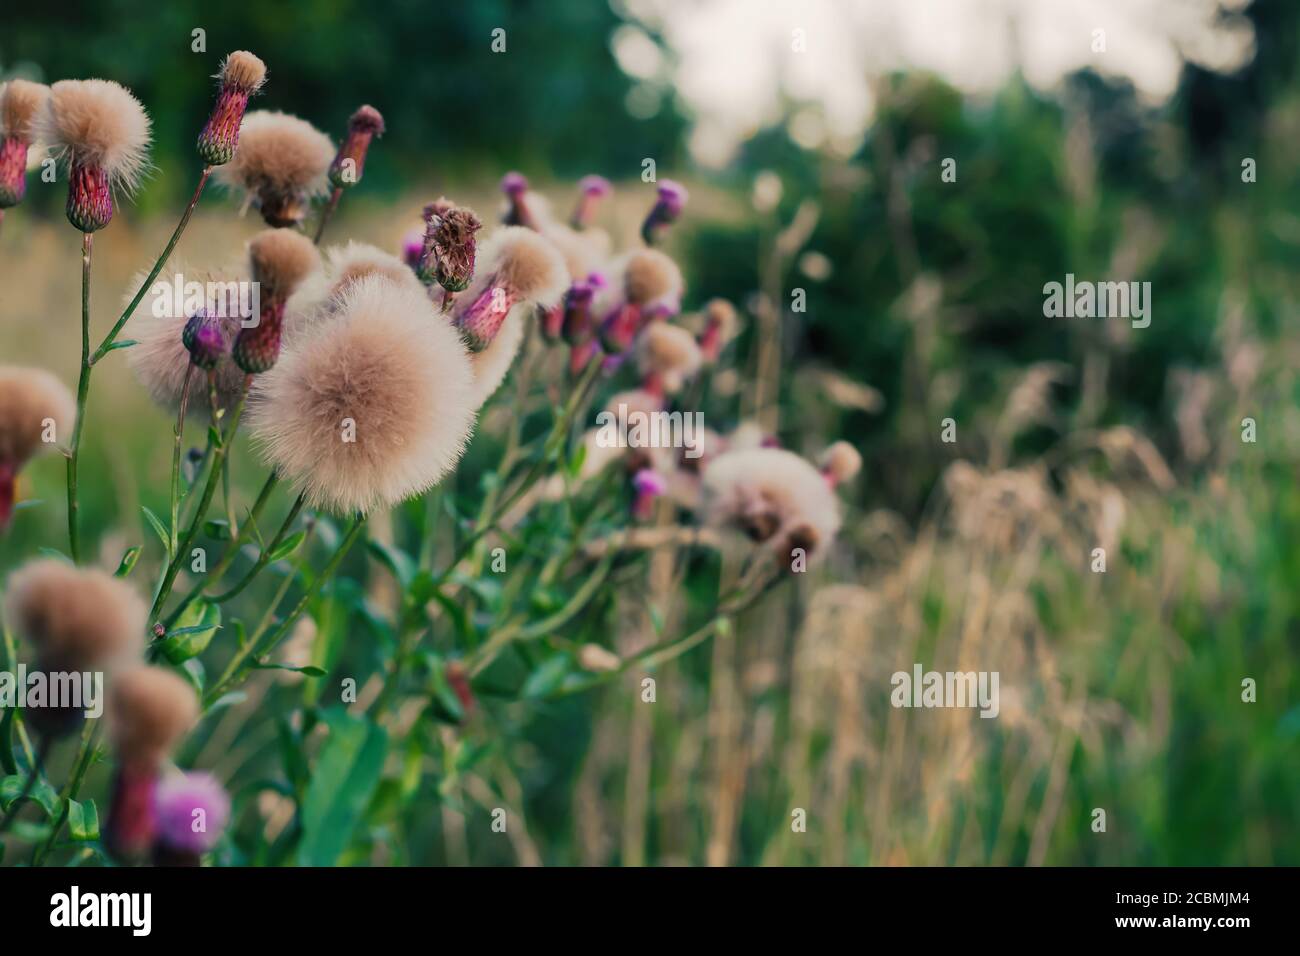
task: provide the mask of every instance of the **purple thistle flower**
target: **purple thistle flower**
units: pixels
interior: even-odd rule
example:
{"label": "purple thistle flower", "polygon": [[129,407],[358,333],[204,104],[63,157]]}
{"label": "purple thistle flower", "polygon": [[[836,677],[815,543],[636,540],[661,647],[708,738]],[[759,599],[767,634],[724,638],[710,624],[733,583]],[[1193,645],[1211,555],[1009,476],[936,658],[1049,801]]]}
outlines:
{"label": "purple thistle flower", "polygon": [[651,518],[656,499],[667,492],[667,483],[665,478],[653,469],[642,468],[633,475],[632,484],[635,495],[632,512],[636,518],[643,520]]}
{"label": "purple thistle flower", "polygon": [[643,224],[641,232],[643,239],[648,246],[656,245],[665,235],[669,226],[678,219],[688,199],[687,189],[673,180],[664,180],[659,183],[657,200]]}
{"label": "purple thistle flower", "polygon": [[200,771],[167,777],[159,781],[154,790],[153,803],[157,841],[172,851],[197,855],[210,851],[219,840],[229,820],[231,805],[226,791],[212,775]]}
{"label": "purple thistle flower", "polygon": [[187,321],[182,333],[182,341],[189,354],[194,365],[203,370],[208,371],[213,369],[222,355],[226,352],[228,345],[227,338],[219,320],[209,316],[205,310],[200,310]]}

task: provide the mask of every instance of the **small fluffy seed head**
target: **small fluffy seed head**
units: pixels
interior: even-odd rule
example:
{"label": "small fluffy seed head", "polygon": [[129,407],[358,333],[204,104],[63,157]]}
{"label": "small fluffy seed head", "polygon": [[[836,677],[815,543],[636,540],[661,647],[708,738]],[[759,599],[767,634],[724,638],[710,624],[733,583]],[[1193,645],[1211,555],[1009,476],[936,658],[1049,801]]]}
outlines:
{"label": "small fluffy seed head", "polygon": [[320,255],[314,244],[302,234],[290,229],[266,229],[256,236],[247,244],[251,276],[261,287],[261,296],[286,299],[309,274],[320,267]]}
{"label": "small fluffy seed head", "polygon": [[773,448],[752,448],[726,452],[708,464],[704,472],[702,508],[707,523],[715,527],[730,528],[772,549],[779,562],[789,565],[791,548],[800,547],[810,556],[820,553],[840,528],[838,501],[821,474],[813,465],[792,452]]}
{"label": "small fluffy seed head", "polygon": [[199,714],[198,700],[191,686],[173,671],[161,667],[136,666],[112,675],[109,681],[107,715],[110,737],[121,759],[134,767],[157,767],[168,757],[179,742],[197,721]]}
{"label": "small fluffy seed head", "polygon": [[266,68],[264,62],[254,54],[247,51],[239,50],[231,53],[224,60],[218,75],[222,89],[232,89],[248,94],[256,93],[264,83],[266,75]]}
{"label": "small fluffy seed head", "polygon": [[735,337],[738,331],[739,321],[735,308],[729,301],[719,298],[711,299],[705,308],[704,327],[699,338],[699,342],[705,362],[716,363],[722,351]]}
{"label": "small fluffy seed head", "polygon": [[377,275],[397,284],[421,290],[421,285],[409,267],[400,259],[372,245],[350,241],[346,245],[333,247],[326,251],[326,275],[329,282],[329,297],[337,301],[355,284],[369,276]]}
{"label": "small fluffy seed head", "polygon": [[637,359],[639,370],[647,382],[654,382],[670,395],[679,391],[686,381],[697,373],[702,363],[700,348],[693,337],[686,329],[663,322],[656,322],[647,327],[637,341]]}
{"label": "small fluffy seed head", "polygon": [[150,120],[140,102],[126,89],[113,80],[62,80],[53,84],[43,110],[39,114],[35,124],[36,138],[64,160],[70,169],[83,168],[102,171],[107,177],[109,188],[131,191],[137,186],[147,164],[150,139]]}
{"label": "small fluffy seed head", "polygon": [[[160,277],[147,293],[124,327],[123,337],[138,342],[126,352],[128,365],[154,401],[165,408],[174,409],[178,406],[184,382],[192,357],[185,343],[185,331],[192,317],[186,311],[186,302],[177,301],[174,289],[176,275],[215,290],[221,298],[207,305],[209,319],[221,333],[219,354],[213,367],[219,403],[229,409],[242,391],[244,373],[234,365],[229,353],[231,345],[240,331],[242,304],[238,301],[239,275],[188,271],[183,265],[177,265],[175,274]],[[207,395],[207,381],[195,374],[191,381],[191,398]],[[138,289],[148,275],[142,270],[128,285],[128,289]],[[208,409],[208,401],[202,400],[197,407]],[[128,290],[124,301],[128,304],[132,295]],[[218,344],[213,338],[209,345],[216,349]]]}
{"label": "small fluffy seed head", "polygon": [[457,303],[452,320],[465,337],[468,347],[473,351],[482,351],[492,342],[513,308],[522,306],[549,308],[557,303],[568,287],[568,275],[561,256],[548,241],[533,231],[522,227],[507,227],[496,231],[479,252],[481,263],[480,274]]}
{"label": "small fluffy seed head", "polygon": [[246,51],[236,51],[227,56],[217,76],[220,84],[216,103],[198,139],[197,148],[201,158],[211,166],[221,166],[230,161],[238,147],[240,130],[249,98],[259,90],[265,78],[266,70],[261,59]]}
{"label": "small fluffy seed head", "polygon": [[460,458],[475,418],[469,397],[473,377],[465,349],[454,329],[439,317],[423,292],[371,275],[346,290],[336,315],[322,322],[310,335],[293,340],[274,370],[259,380],[250,411],[252,434],[265,459],[307,496],[308,504],[338,513],[367,512],[379,506],[391,506],[438,483]]}
{"label": "small fluffy seed head", "polygon": [[239,147],[230,162],[216,169],[216,179],[226,187],[244,194],[247,200],[257,206],[268,226],[294,226],[305,217],[311,200],[326,193],[328,189],[327,174],[335,154],[334,147],[328,137],[305,120],[278,111],[252,111],[245,115],[239,132]]}
{"label": "small fluffy seed head", "polygon": [[[220,839],[229,820],[231,805],[229,796],[215,777],[202,771],[167,776],[158,782],[153,795],[153,811],[156,823],[157,838],[169,849],[186,853],[201,854],[210,851]],[[194,832],[195,811],[201,811],[205,826],[200,832]]]}
{"label": "small fluffy seed head", "polygon": [[0,86],[0,138],[15,138],[28,145],[33,141],[35,121],[49,98],[50,89],[43,84],[21,79],[13,79]]}
{"label": "small fluffy seed head", "polygon": [[862,462],[861,454],[846,441],[837,441],[828,447],[821,455],[819,463],[823,473],[832,485],[837,485],[850,480],[859,472]]}
{"label": "small fluffy seed head", "polygon": [[148,612],[143,600],[123,581],[101,570],[74,567],[57,558],[34,560],[12,573],[6,585],[5,616],[13,630],[33,645],[40,668],[53,671],[98,671],[118,661],[135,658],[142,653]]}
{"label": "small fluffy seed head", "polygon": [[660,251],[652,249],[643,249],[631,254],[624,263],[622,282],[625,297],[629,303],[641,306],[679,299],[683,288],[682,274],[675,261]]}
{"label": "small fluffy seed head", "polygon": [[[75,420],[76,406],[72,394],[64,384],[49,372],[42,369],[16,366],[0,366],[0,465],[7,464],[17,469],[37,452],[57,448],[59,444],[70,441]],[[53,443],[42,440],[47,434],[54,438]],[[54,427],[47,430],[47,423]]]}

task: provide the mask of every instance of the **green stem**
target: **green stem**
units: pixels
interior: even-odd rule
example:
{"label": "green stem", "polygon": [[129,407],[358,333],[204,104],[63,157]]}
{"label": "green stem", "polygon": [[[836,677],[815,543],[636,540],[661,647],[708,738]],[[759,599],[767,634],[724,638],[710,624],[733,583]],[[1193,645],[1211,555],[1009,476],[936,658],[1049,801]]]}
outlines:
{"label": "green stem", "polygon": [[70,802],[76,798],[96,751],[94,743],[99,727],[98,722],[86,721],[81,737],[80,747],[74,763],[74,771],[60,793],[61,812],[45,844],[33,854],[32,866],[40,866],[51,851],[67,820],[70,809]]}
{"label": "green stem", "polygon": [[279,479],[278,473],[273,469],[268,476],[255,502],[240,528],[237,535],[229,544],[215,567],[189,591],[178,605],[167,617],[164,623],[166,627],[171,627],[188,606],[202,594],[210,584],[220,581],[225,572],[235,560],[243,544],[250,527],[255,529],[258,519]]}
{"label": "green stem", "polygon": [[187,368],[181,391],[177,420],[174,432],[174,441],[170,493],[170,518],[169,559],[176,554],[178,541],[180,464],[182,448],[182,439],[194,364],[190,363]]}
{"label": "green stem", "polygon": [[77,394],[76,417],[67,465],[67,513],[70,553],[74,563],[80,563],[80,542],[78,524],[78,470],[80,446],[93,361],[90,355],[90,280],[93,245],[93,233],[83,232],[81,319],[81,360]]}
{"label": "green stem", "polygon": [[263,548],[255,563],[240,581],[230,589],[212,598],[216,603],[224,603],[232,599],[245,589],[270,561],[270,556],[282,542],[303,507],[305,496],[301,493],[296,499],[278,531],[270,543]]}
{"label": "green stem", "polygon": [[329,201],[322,213],[314,239],[314,244],[319,246],[321,242],[324,232],[338,205],[342,194],[342,188],[336,186],[333,191]]}
{"label": "green stem", "polygon": [[233,441],[246,402],[251,376],[247,376],[241,396],[225,432],[214,450],[212,462],[202,496],[183,540],[168,567],[150,612],[150,620],[156,620],[170,593],[185,556],[197,534],[220,481],[222,465]]}
{"label": "green stem", "polygon": [[35,759],[29,769],[28,776],[23,789],[16,799],[11,803],[8,811],[0,821],[0,834],[5,833],[16,818],[21,809],[22,804],[28,799],[42,773],[53,738],[46,736],[41,736],[40,741]]}
{"label": "green stem", "polygon": [[[365,515],[358,514],[353,519],[343,538],[328,562],[304,593],[291,611],[280,623],[260,651],[263,655],[273,650],[284,638],[310,602],[332,576],[364,528]],[[249,658],[259,651],[257,637],[250,637],[241,650],[237,652],[218,681],[205,695],[204,706],[210,706],[242,673]]]}
{"label": "green stem", "polygon": [[189,222],[212,170],[210,166],[204,168],[192,197],[169,241],[148,275],[142,283],[134,296],[113,327],[89,360],[92,365],[101,360],[112,347],[118,335],[165,265]]}

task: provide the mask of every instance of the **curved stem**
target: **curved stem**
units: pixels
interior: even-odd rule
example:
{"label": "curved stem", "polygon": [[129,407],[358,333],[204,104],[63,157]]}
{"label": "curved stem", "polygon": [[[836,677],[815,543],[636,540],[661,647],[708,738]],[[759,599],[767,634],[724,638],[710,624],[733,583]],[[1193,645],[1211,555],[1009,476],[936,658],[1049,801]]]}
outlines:
{"label": "curved stem", "polygon": [[82,783],[97,750],[94,744],[99,727],[99,722],[86,721],[82,733],[80,747],[74,763],[74,771],[60,792],[61,812],[46,842],[33,854],[32,866],[40,866],[51,851],[67,820],[70,808],[70,801],[76,799]]}
{"label": "curved stem", "polygon": [[70,553],[74,563],[80,563],[80,544],[78,524],[78,467],[80,446],[93,361],[90,356],[89,309],[91,268],[93,244],[93,233],[83,233],[82,266],[81,360],[77,394],[76,417],[67,465],[67,513]]}
{"label": "curved stem", "polygon": [[232,599],[245,589],[270,561],[270,556],[284,539],[303,506],[305,499],[304,494],[299,494],[272,541],[263,548],[255,563],[240,581],[230,589],[213,597],[212,600],[218,603],[223,603]]}
{"label": "curved stem", "polygon": [[334,213],[339,203],[342,193],[342,188],[336,186],[332,192],[330,199],[321,216],[313,242],[315,245],[319,245],[322,239],[324,232]]}
{"label": "curved stem", "polygon": [[175,428],[170,491],[170,504],[169,559],[176,554],[178,541],[180,464],[183,434],[192,376],[195,366],[191,361],[187,368],[181,391],[177,420]]}
{"label": "curved stem", "polygon": [[222,465],[233,441],[246,402],[251,376],[247,376],[241,396],[225,432],[213,453],[213,458],[202,496],[183,540],[168,567],[150,612],[150,620],[156,620],[169,595],[185,555],[196,536],[220,481]]}
{"label": "curved stem", "polygon": [[23,789],[11,804],[9,809],[0,822],[0,834],[5,833],[16,818],[21,809],[22,804],[29,798],[38,780],[42,774],[44,765],[49,753],[53,738],[43,735],[40,739],[34,761],[29,770],[28,776]]}
{"label": "curved stem", "polygon": [[108,334],[101,343],[89,361],[92,365],[99,361],[112,347],[117,336],[161,271],[173,251],[190,220],[207,181],[213,169],[209,166],[203,169],[195,190],[181,218],[168,243],[132,299]]}
{"label": "curved stem", "polygon": [[204,706],[209,706],[245,671],[248,660],[256,653],[266,654],[275,648],[284,638],[310,602],[320,592],[326,581],[330,579],[364,528],[366,516],[358,513],[353,520],[329,561],[306,590],[292,610],[278,625],[262,648],[258,648],[258,636],[251,637],[232,659],[220,678],[205,695]]}

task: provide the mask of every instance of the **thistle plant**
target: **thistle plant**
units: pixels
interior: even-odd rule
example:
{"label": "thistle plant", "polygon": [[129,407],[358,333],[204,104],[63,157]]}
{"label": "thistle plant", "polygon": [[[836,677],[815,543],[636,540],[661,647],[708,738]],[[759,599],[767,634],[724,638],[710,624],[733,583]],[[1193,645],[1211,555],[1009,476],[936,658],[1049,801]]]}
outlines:
{"label": "thistle plant", "polygon": [[[91,349],[90,240],[114,218],[114,193],[137,188],[147,160],[148,118],[131,93],[107,80],[55,83],[30,131],[7,113],[0,185],[22,198],[12,156],[36,140],[60,150],[69,181],[67,217],[83,234],[82,369],[75,400],[48,372],[0,367],[0,524],[23,496],[15,476],[38,451],[67,445],[68,562],[48,557],[10,576],[4,624],[31,646],[38,667],[105,668],[108,687],[107,735],[88,720],[30,862],[70,862],[63,833],[83,839],[87,772],[103,760],[112,770],[100,855],[122,864],[191,865],[244,860],[266,822],[230,803],[244,785],[206,760],[226,721],[252,721],[265,694],[289,697],[295,715],[279,732],[306,763],[364,739],[378,762],[337,795],[310,772],[296,783],[305,802],[342,800],[328,835],[302,813],[283,850],[301,863],[335,863],[361,836],[360,822],[384,770],[384,756],[437,737],[441,766],[455,766],[460,741],[488,733],[502,717],[501,697],[527,708],[615,683],[633,667],[650,673],[732,626],[737,616],[781,585],[796,551],[820,561],[832,550],[842,519],[836,491],[861,465],[853,448],[833,444],[819,462],[750,441],[745,425],[710,433],[702,456],[671,444],[606,442],[592,417],[737,414],[704,384],[724,367],[737,322],[733,306],[709,299],[697,328],[678,318],[688,293],[680,264],[662,248],[617,249],[597,221],[613,188],[602,176],[586,176],[567,222],[519,172],[501,180],[508,207],[496,227],[444,196],[424,205],[424,225],[394,252],[351,239],[317,250],[343,193],[357,186],[384,119],[372,106],[357,109],[338,148],[306,119],[247,106],[264,89],[266,65],[242,50],[221,62],[215,105],[199,134],[200,182],[163,253],[132,281],[110,333]],[[143,510],[159,542],[124,554],[115,575],[89,567],[78,514],[78,461],[93,366],[121,349],[143,389],[173,417],[167,519]],[[163,302],[153,284],[190,221],[210,173],[266,222],[243,250],[204,248],[212,262],[177,272],[223,287],[252,283],[258,308],[244,316],[225,298],[199,307]],[[715,595],[657,640],[629,649],[600,636],[628,594],[659,580],[664,555],[723,562]],[[21,760],[26,788],[0,825],[13,833],[33,788],[48,786],[45,743],[70,735],[80,721],[22,716],[19,739],[40,744]],[[375,639],[361,696],[332,697],[342,654],[360,654],[341,639],[361,621]],[[683,211],[686,190],[665,181],[642,233],[660,246]],[[495,455],[487,472],[471,484],[465,458]],[[2,102],[41,101],[39,92],[9,85]],[[417,761],[408,800],[432,770]],[[201,834],[185,827],[196,812],[210,824]],[[316,214],[314,242],[301,229]],[[265,670],[297,678],[270,683]]]}

